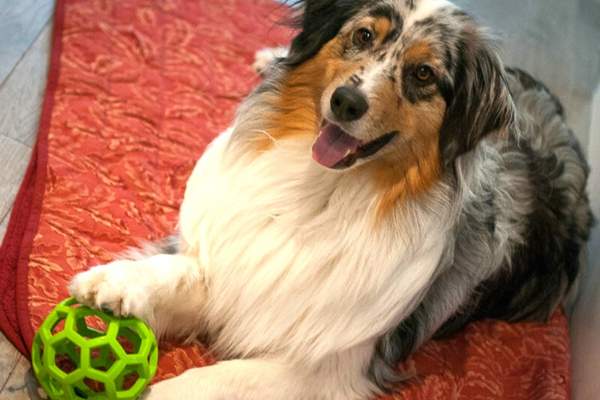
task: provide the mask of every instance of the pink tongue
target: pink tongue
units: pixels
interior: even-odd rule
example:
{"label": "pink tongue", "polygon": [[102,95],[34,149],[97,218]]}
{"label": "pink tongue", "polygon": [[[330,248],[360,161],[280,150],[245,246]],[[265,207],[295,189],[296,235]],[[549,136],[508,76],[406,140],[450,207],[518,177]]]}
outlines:
{"label": "pink tongue", "polygon": [[312,148],[312,155],[314,160],[325,167],[332,168],[349,155],[356,152],[362,143],[357,139],[344,132],[338,125],[327,123],[322,129]]}

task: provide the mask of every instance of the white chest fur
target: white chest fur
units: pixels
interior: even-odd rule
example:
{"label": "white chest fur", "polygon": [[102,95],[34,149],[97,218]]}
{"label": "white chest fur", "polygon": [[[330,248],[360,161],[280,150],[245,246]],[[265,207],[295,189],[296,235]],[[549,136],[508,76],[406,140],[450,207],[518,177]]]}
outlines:
{"label": "white chest fur", "polygon": [[277,142],[272,149],[258,156],[241,153],[231,141],[231,132],[227,131],[214,141],[198,163],[189,180],[180,216],[180,227],[183,239],[195,253],[206,274],[211,299],[207,308],[209,331],[218,333],[215,345],[217,350],[226,354],[248,355],[255,353],[302,354],[306,357],[320,357],[330,352],[358,345],[374,338],[389,328],[413,308],[434,274],[443,248],[445,234],[440,216],[414,210],[410,221],[397,215],[378,222],[375,217],[377,194],[367,175],[356,170],[341,174],[324,170],[311,161],[309,141],[298,139]]}

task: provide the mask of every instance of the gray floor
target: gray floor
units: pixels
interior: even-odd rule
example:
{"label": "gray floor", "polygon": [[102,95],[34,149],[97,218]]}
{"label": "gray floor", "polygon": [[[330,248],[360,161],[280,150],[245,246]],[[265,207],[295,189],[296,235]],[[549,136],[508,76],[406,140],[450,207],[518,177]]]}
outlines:
{"label": "gray floor", "polygon": [[[36,135],[46,77],[51,27],[50,22],[54,0],[0,0],[0,239],[4,236],[13,202],[29,159]],[[30,368],[29,364],[0,333],[0,399],[7,400],[38,399],[37,390],[29,372]]]}
{"label": "gray floor", "polygon": [[[600,0],[458,0],[457,2],[478,16],[498,33],[503,43],[505,58],[508,64],[520,66],[542,78],[564,101],[571,125],[586,148],[590,141],[591,99],[600,79]],[[10,211],[34,143],[46,73],[50,33],[50,16],[54,0],[0,0],[0,239],[4,234]],[[31,378],[27,361],[0,335],[0,400],[39,399]],[[588,400],[582,396],[576,400]]]}

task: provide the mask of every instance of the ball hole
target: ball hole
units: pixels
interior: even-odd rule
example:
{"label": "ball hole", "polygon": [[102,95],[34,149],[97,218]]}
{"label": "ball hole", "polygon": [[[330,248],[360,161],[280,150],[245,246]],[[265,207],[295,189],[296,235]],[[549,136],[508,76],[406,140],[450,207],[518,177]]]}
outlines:
{"label": "ball hole", "polygon": [[123,378],[122,389],[123,390],[127,390],[131,388],[136,383],[140,376],[138,372],[136,371],[132,371],[130,372],[125,374]]}
{"label": "ball hole", "polygon": [[119,391],[125,391],[130,389],[136,385],[143,376],[143,369],[142,365],[136,364],[138,365],[128,365],[122,372],[118,378],[116,382],[118,392]]}
{"label": "ball hole", "polygon": [[63,331],[64,331],[64,329],[66,318],[61,318],[53,325],[51,331],[52,335],[55,335]]}
{"label": "ball hole", "polygon": [[104,346],[95,347],[90,349],[90,363],[92,367],[98,370],[103,371],[108,371],[115,362],[117,358],[112,349],[109,345],[102,345]]}
{"label": "ball hole", "polygon": [[58,354],[58,352],[55,356],[55,365],[62,371],[67,374],[77,369],[77,363],[67,354]]}
{"label": "ball hole", "polygon": [[74,387],[73,390],[75,395],[77,399],[87,399],[88,397],[84,390],[78,387]]}
{"label": "ball hole", "polygon": [[136,332],[129,328],[125,327],[120,327],[117,335],[117,339],[119,343],[123,349],[127,354],[136,354],[139,352],[141,343],[141,338]]}
{"label": "ball hole", "polygon": [[57,368],[58,368],[63,372],[68,374],[68,373],[72,372],[78,368],[81,350],[78,346],[69,340],[65,339],[60,341],[53,345],[55,352],[54,362]]}
{"label": "ball hole", "polygon": [[99,316],[95,315],[78,315],[76,321],[77,333],[83,337],[89,339],[91,339],[103,336],[106,334],[108,327],[108,323]]}
{"label": "ball hole", "polygon": [[88,328],[93,329],[104,334],[106,333],[107,329],[107,325],[105,321],[101,318],[95,315],[88,315],[84,317],[85,324]]}
{"label": "ball hole", "polygon": [[85,377],[83,381],[86,386],[92,391],[97,393],[101,393],[105,391],[105,388],[104,383],[101,382],[88,377]]}

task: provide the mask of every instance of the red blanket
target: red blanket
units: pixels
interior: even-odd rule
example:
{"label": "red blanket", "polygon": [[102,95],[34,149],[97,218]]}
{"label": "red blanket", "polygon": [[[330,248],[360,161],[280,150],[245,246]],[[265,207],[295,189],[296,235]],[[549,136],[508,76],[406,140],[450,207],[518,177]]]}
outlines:
{"label": "red blanket", "polygon": [[[256,49],[288,42],[292,33],[277,24],[287,10],[269,0],[170,0],[149,2],[144,0],[58,0],[50,73],[37,145],[17,200],[0,254],[0,328],[24,354],[28,354],[34,332],[55,303],[67,296],[66,284],[74,274],[94,264],[105,263],[126,248],[148,240],[156,240],[174,231],[185,182],[194,164],[208,142],[231,122],[236,106],[260,79],[250,69]],[[429,343],[402,367],[415,370],[418,376],[399,389],[395,399],[566,399],[570,393],[568,325],[562,313],[557,313],[549,324],[510,324],[488,321],[473,324],[453,339]],[[174,375],[194,366],[215,362],[201,345],[181,346],[167,342],[161,346],[158,380]]]}

